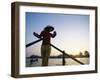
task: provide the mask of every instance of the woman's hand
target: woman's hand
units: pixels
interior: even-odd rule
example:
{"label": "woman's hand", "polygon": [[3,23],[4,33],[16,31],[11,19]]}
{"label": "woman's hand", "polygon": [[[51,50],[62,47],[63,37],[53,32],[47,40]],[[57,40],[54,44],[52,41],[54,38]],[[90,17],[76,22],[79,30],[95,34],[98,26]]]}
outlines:
{"label": "woman's hand", "polygon": [[57,34],[55,30],[53,34],[57,35],[55,34]]}
{"label": "woman's hand", "polygon": [[34,32],[33,31],[33,35],[38,38],[40,38],[40,35]]}
{"label": "woman's hand", "polygon": [[53,39],[57,34],[56,31],[54,31],[52,35]]}

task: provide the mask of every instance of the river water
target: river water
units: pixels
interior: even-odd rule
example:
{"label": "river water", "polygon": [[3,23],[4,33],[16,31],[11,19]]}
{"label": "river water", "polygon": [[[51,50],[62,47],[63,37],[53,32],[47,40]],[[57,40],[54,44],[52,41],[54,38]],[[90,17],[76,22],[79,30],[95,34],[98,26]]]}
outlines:
{"label": "river water", "polygon": [[[62,66],[62,58],[49,58],[49,62],[48,66]],[[42,62],[42,59],[40,58],[38,58],[38,61],[32,62],[30,65],[30,59],[26,59],[26,67],[34,67],[41,66]],[[67,58],[65,59],[66,63],[66,67],[68,65],[80,65],[80,64],[73,60],[69,58]],[[89,64],[89,58],[75,58],[78,60],[84,63],[85,64]]]}

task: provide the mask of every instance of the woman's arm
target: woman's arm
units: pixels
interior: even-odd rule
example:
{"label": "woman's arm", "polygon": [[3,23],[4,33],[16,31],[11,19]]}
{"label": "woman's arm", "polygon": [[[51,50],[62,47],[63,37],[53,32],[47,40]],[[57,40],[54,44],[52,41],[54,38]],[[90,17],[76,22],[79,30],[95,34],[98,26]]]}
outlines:
{"label": "woman's arm", "polygon": [[53,38],[57,35],[56,31],[55,30],[51,36]]}

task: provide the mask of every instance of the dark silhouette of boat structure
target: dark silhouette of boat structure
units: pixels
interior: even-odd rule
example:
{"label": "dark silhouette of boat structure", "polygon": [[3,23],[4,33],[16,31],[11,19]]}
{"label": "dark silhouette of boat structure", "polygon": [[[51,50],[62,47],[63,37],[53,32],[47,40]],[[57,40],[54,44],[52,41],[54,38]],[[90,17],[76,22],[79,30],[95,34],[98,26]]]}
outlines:
{"label": "dark silhouette of boat structure", "polygon": [[27,59],[30,59],[30,64],[31,66],[34,62],[38,62],[38,59],[39,57],[35,55],[31,55],[30,57],[27,57]]}
{"label": "dark silhouette of boat structure", "polygon": [[[76,59],[75,57],[71,56],[63,50],[62,50],[50,43],[49,45],[51,46],[60,52],[61,52],[63,56],[62,57],[62,65],[66,65],[66,63],[65,58],[68,57],[82,65],[84,65],[84,63]],[[39,39],[35,41],[28,44],[26,44],[26,48],[41,41],[44,39],[40,38]],[[39,60],[36,59],[36,56],[31,56],[32,58],[31,59],[33,60],[30,60],[30,64],[31,63]],[[35,57],[35,58],[34,59],[34,57]],[[38,57],[37,56],[37,58],[38,58]]]}

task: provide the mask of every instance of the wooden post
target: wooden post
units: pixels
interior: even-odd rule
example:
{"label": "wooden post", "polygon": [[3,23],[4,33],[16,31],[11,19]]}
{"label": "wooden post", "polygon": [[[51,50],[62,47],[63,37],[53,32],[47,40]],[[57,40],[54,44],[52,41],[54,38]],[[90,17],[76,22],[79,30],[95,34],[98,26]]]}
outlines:
{"label": "wooden post", "polygon": [[66,65],[65,54],[64,56],[65,51],[63,51],[62,63],[62,65]]}

